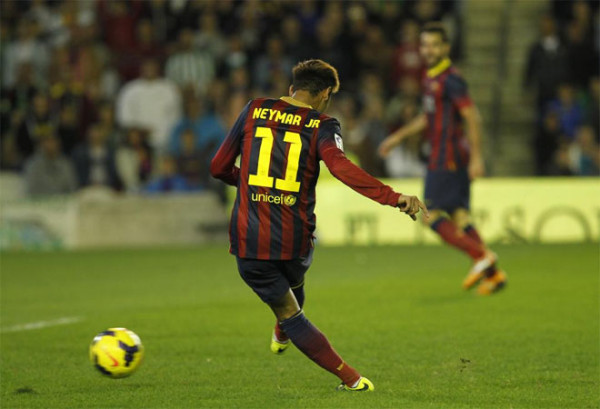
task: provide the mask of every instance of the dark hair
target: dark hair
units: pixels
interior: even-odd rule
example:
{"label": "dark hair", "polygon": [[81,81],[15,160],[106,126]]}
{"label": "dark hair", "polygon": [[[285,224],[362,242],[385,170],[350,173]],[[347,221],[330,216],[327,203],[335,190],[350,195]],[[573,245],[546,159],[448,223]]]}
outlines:
{"label": "dark hair", "polygon": [[330,87],[332,88],[332,93],[336,93],[339,89],[340,84],[337,70],[331,65],[319,59],[311,59],[299,63],[292,69],[293,77],[293,81],[292,85],[295,90],[305,90],[310,92],[313,96]]}
{"label": "dark hair", "polygon": [[426,33],[435,34],[439,34],[441,38],[444,43],[449,43],[449,36],[447,31],[444,25],[440,22],[430,22],[425,24],[421,30],[421,34]]}

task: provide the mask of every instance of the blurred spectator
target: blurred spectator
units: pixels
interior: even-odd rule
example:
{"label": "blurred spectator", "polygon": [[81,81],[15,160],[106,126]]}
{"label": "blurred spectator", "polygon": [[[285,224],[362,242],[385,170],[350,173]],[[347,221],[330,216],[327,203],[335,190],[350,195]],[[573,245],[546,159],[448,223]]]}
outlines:
{"label": "blurred spectator", "polygon": [[137,127],[149,130],[149,141],[152,147],[160,153],[166,150],[170,130],[180,116],[181,108],[181,95],[175,84],[168,80],[159,76],[159,66],[157,60],[146,60],[142,66],[142,77],[126,84],[121,90],[117,99],[116,109],[118,123],[125,128]]}
{"label": "blurred spectator", "polygon": [[121,183],[116,169],[114,149],[109,146],[106,136],[101,127],[94,125],[88,130],[87,141],[75,149],[73,155],[73,159],[80,187],[95,186],[105,186],[118,191],[121,187]]}
{"label": "blurred spectator", "polygon": [[570,22],[567,27],[566,34],[566,42],[569,71],[569,81],[580,88],[587,88],[590,79],[593,75],[598,74],[599,65],[597,53],[593,52],[593,44],[590,37],[586,37],[587,23],[577,20]]}
{"label": "blurred spectator", "polygon": [[34,153],[35,147],[43,129],[53,126],[53,119],[50,112],[50,102],[48,96],[42,93],[38,93],[33,98],[31,109],[21,121],[20,118],[14,118],[14,125],[18,127],[16,141],[16,145],[21,156],[24,159]]}
{"label": "blurred spectator", "polygon": [[2,50],[3,87],[8,88],[14,87],[17,81],[19,67],[25,64],[30,64],[33,68],[35,78],[34,82],[38,84],[44,84],[47,76],[46,74],[49,62],[49,54],[47,46],[36,38],[37,34],[37,26],[34,21],[23,17],[18,23],[17,32],[17,38],[6,45]]}
{"label": "blurred spectator", "polygon": [[177,164],[173,157],[168,156],[164,156],[160,162],[159,174],[148,183],[145,188],[145,192],[150,194],[167,193],[189,192],[190,188],[187,183],[185,178],[177,173]]}
{"label": "blurred spectator", "polygon": [[164,47],[156,40],[156,31],[149,19],[141,19],[137,25],[136,30],[136,45],[135,50],[119,58],[119,71],[123,80],[128,81],[132,80],[140,76],[141,72],[141,65],[145,60],[152,59],[163,63],[165,58],[166,53]]}
{"label": "blurred spectator", "polygon": [[288,15],[281,23],[282,41],[283,39],[285,50],[285,54],[291,57],[293,64],[304,60],[309,59],[312,51],[309,43],[303,35],[300,21],[295,15]]}
{"label": "blurred spectator", "polygon": [[181,135],[181,148],[176,158],[178,172],[184,177],[190,190],[199,190],[206,189],[209,185],[211,177],[209,171],[209,163],[213,156],[215,146],[207,146],[202,149],[197,147],[196,142],[196,136],[192,129],[186,129]]}
{"label": "blurred spectator", "polygon": [[98,15],[105,41],[108,47],[116,53],[118,58],[130,52],[134,51],[136,44],[136,37],[135,30],[142,10],[143,2],[139,1],[128,2],[123,0],[98,0]]}
{"label": "blurred spectator", "polygon": [[66,104],[60,109],[56,131],[60,140],[63,152],[68,156],[70,156],[74,148],[82,142],[79,132],[76,109],[73,104]]}
{"label": "blurred spectator", "polygon": [[116,122],[114,107],[111,101],[103,101],[99,104],[98,111],[98,120],[97,125],[102,129],[106,136],[109,145],[114,148],[116,147],[124,141],[123,132],[118,126]]}
{"label": "blurred spectator", "polygon": [[117,148],[116,157],[116,166],[118,174],[126,191],[132,193],[138,193],[143,185],[149,178],[151,174],[153,161],[151,148],[146,140],[145,133],[140,129],[132,128],[127,131],[125,140],[123,144]]}
{"label": "blurred spectator", "polygon": [[421,58],[419,50],[419,39],[420,27],[414,20],[408,20],[401,26],[400,42],[394,52],[392,63],[392,83],[395,88],[399,87],[402,80],[410,78],[419,83],[424,73],[425,65]]}
{"label": "blurred spectator", "polygon": [[157,40],[160,44],[165,44],[173,38],[175,38],[178,28],[178,23],[176,15],[176,11],[172,7],[176,2],[165,0],[151,0],[147,1],[142,1],[143,6],[142,14],[144,18],[150,21]]}
{"label": "blurred spectator", "polygon": [[182,135],[188,130],[192,132],[194,136],[194,148],[200,150],[211,150],[214,154],[225,136],[225,130],[220,118],[214,114],[203,109],[202,101],[190,94],[186,99],[184,116],[176,123],[171,132],[169,143],[169,150],[170,154],[176,156],[180,154],[182,149]]}
{"label": "blurred spectator", "polygon": [[543,119],[542,125],[538,130],[534,142],[534,148],[536,164],[536,171],[538,175],[548,175],[552,173],[553,166],[555,155],[560,143],[565,140],[564,136],[562,134],[558,113],[550,110]]}
{"label": "blurred spectator", "polygon": [[594,130],[596,138],[596,141],[600,143],[600,77],[597,75],[591,78],[589,88],[587,105],[586,116],[586,122],[592,126]]}
{"label": "blurred spectator", "polygon": [[227,41],[221,32],[219,31],[217,15],[213,13],[203,13],[200,18],[200,30],[195,36],[194,43],[199,49],[208,53],[214,61],[221,62],[227,53],[228,47]]}
{"label": "blurred spectator", "polygon": [[576,131],[583,121],[583,110],[575,98],[575,92],[573,86],[566,83],[564,83],[559,86],[556,99],[552,101],[548,104],[548,111],[557,114],[562,133],[569,142],[574,140]]}
{"label": "blurred spectator", "polygon": [[583,126],[578,129],[577,133],[576,144],[574,144],[574,154],[575,168],[578,174],[584,176],[600,176],[600,147],[595,137],[593,128],[587,126]]}
{"label": "blurred spectator", "polygon": [[555,21],[550,15],[544,15],[540,22],[540,39],[531,47],[528,57],[524,79],[524,87],[533,91],[536,95],[538,110],[541,113],[548,101],[555,97],[557,85],[567,79],[568,75],[568,59],[567,52],[559,37]]}
{"label": "blurred spectator", "polygon": [[[421,157],[420,146],[421,148],[421,135],[417,134],[406,139],[403,143],[392,150],[385,160],[385,165],[388,176],[395,178],[416,177],[421,177],[425,175],[426,166]],[[405,125],[418,115],[419,111],[419,106],[413,101],[408,100],[401,106],[399,117],[400,121],[396,123],[397,127]]]}
{"label": "blurred spectator", "polygon": [[77,187],[77,182],[74,169],[72,164],[66,156],[62,154],[59,139],[54,136],[52,128],[49,128],[40,138],[39,144],[36,153],[29,159],[25,162],[24,177],[25,185],[27,194],[32,197],[37,197],[70,193],[75,191]]}
{"label": "blurred spectator", "polygon": [[178,51],[171,56],[167,61],[166,66],[166,77],[174,82],[183,88],[192,88],[196,93],[200,95],[205,93],[210,83],[214,79],[215,73],[215,62],[211,54],[200,50],[194,47],[194,35],[191,29],[184,29],[179,33]]}
{"label": "blurred spectator", "polygon": [[256,61],[254,67],[253,77],[255,86],[262,92],[266,92],[273,87],[273,79],[283,77],[288,79],[294,64],[289,57],[284,54],[284,45],[279,36],[268,37],[265,54],[260,55]]}
{"label": "blurred spectator", "polygon": [[572,161],[570,153],[569,146],[567,143],[561,143],[555,153],[553,162],[552,167],[549,174],[553,176],[573,176],[574,172],[572,166]]}

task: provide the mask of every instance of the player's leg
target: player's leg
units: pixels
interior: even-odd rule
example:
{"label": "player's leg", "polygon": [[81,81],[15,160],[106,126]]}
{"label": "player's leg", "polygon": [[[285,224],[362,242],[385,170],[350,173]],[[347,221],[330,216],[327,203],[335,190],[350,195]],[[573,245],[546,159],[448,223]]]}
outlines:
{"label": "player's leg", "polygon": [[466,288],[472,288],[479,281],[478,292],[483,295],[489,295],[498,291],[506,285],[507,280],[505,272],[500,269],[497,264],[498,259],[495,253],[489,250],[473,224],[468,209],[460,208],[455,211],[452,215],[452,219],[456,225],[474,240],[481,244],[481,246],[487,249],[486,251],[494,261],[486,268],[482,271],[472,270],[465,279],[463,286]]}
{"label": "player's leg", "polygon": [[[463,169],[456,171],[429,171],[426,178],[425,187],[425,198],[430,209],[430,217],[427,221],[432,230],[438,234],[443,241],[467,254],[473,261],[473,267],[471,273],[463,283],[464,289],[469,289],[480,281],[483,277],[484,271],[495,263],[495,255],[486,248],[482,241],[464,231],[469,219],[470,183],[467,172]],[[446,217],[447,213],[451,213],[451,217]]]}
{"label": "player's leg", "polygon": [[[312,263],[313,253],[314,249],[311,249],[307,256],[288,262],[282,263],[283,272],[297,301],[301,310],[303,307],[305,298],[304,283],[304,276]],[[285,333],[281,328],[277,319],[274,328],[271,345],[271,351],[274,353],[280,354],[285,351],[289,344],[289,339]]]}
{"label": "player's leg", "polygon": [[323,333],[308,320],[299,306],[293,293],[290,288],[287,293],[279,299],[268,303],[277,318],[282,329],[290,339],[294,345],[310,359],[324,369],[335,375],[341,380],[344,387],[351,390],[374,390],[373,384],[367,379],[361,376],[357,370],[347,364],[333,348]]}
{"label": "player's leg", "polygon": [[298,349],[317,364],[340,378],[345,388],[352,390],[374,390],[373,385],[369,380],[363,377],[353,368],[346,364],[338,354],[333,349],[324,335],[306,319],[283,272],[287,272],[286,264],[294,267],[298,263],[302,264],[302,260],[291,262],[244,259],[237,257],[239,274],[252,289],[273,311],[282,329]]}

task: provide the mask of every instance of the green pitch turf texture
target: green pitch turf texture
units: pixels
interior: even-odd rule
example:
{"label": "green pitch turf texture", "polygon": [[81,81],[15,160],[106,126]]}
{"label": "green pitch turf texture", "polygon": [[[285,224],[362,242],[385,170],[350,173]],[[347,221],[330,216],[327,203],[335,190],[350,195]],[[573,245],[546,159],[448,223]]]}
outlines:
{"label": "green pitch turf texture", "polygon": [[[340,354],[376,384],[375,393],[336,392],[337,378],[316,366],[292,346],[283,356],[274,356],[268,349],[274,317],[237,275],[234,259],[220,246],[186,249],[1,254],[1,328],[64,317],[81,317],[78,323],[24,331],[6,332],[1,335],[1,408],[521,408],[598,408],[599,400],[599,257],[597,244],[497,246],[502,264],[509,272],[510,284],[504,292],[485,299],[459,289],[469,263],[464,256],[446,247],[382,247],[318,248],[307,278],[306,315],[327,335]],[[147,351],[139,371],[127,379],[110,380],[96,371],[88,361],[88,344],[96,333],[111,326],[126,326],[140,335]]]}

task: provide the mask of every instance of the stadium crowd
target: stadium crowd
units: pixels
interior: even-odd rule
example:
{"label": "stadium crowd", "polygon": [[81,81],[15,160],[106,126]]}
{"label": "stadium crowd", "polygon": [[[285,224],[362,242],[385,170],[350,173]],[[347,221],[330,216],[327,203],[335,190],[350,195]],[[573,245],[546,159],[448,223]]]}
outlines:
{"label": "stadium crowd", "polygon": [[[75,1],[0,1],[1,22],[2,76],[0,115],[1,169],[22,172],[30,197],[72,192],[83,187],[101,185],[118,191],[154,193],[211,189],[223,194],[220,185],[210,179],[207,164],[245,103],[252,97],[287,95],[291,67],[305,58],[322,58],[338,68],[344,91],[335,98],[331,114],[341,120],[347,148],[363,168],[377,176],[420,176],[425,171],[418,138],[410,140],[384,162],[377,157],[376,147],[387,134],[416,115],[419,110],[420,79],[425,68],[418,54],[418,31],[424,22],[442,20],[450,27],[454,39],[452,55],[455,60],[461,57],[461,19],[458,1],[423,0],[350,2],[302,0],[291,1],[175,0],[123,1],[119,0]],[[538,85],[539,126],[536,142],[540,174],[589,173],[599,163],[592,153],[598,138],[598,73],[584,64],[581,41],[589,42],[594,25],[590,16],[574,6],[571,18],[543,25],[543,38],[532,48],[525,83]],[[550,59],[563,58],[570,68],[551,78],[544,68]],[[580,166],[571,168],[573,151],[579,148]],[[545,83],[560,78],[556,95]]]}
{"label": "stadium crowd", "polygon": [[600,80],[599,76],[600,40],[598,2],[553,0],[548,14],[543,16],[540,21],[540,36],[538,41],[531,46],[524,75],[524,87],[535,94],[535,102],[537,115],[534,142],[536,168],[538,175],[557,175],[564,176],[573,175],[598,176],[600,167]]}
{"label": "stadium crowd", "polygon": [[[31,0],[1,2],[2,58],[1,169],[23,171],[30,196],[64,193],[95,184],[126,192],[154,192],[216,189],[208,174],[208,162],[243,106],[251,97],[287,95],[291,68],[297,61],[318,56],[338,67],[345,92],[337,98],[333,114],[342,120],[348,146],[364,168],[381,177],[387,170],[374,152],[380,140],[394,127],[411,118],[418,112],[419,83],[423,68],[417,49],[420,24],[433,20],[445,19],[458,35],[459,25],[454,3],[425,0],[400,2],[250,1],[205,1],[165,0],[137,1],[101,0],[92,2]],[[402,169],[390,169],[395,176],[422,172],[422,164],[415,159]]]}

